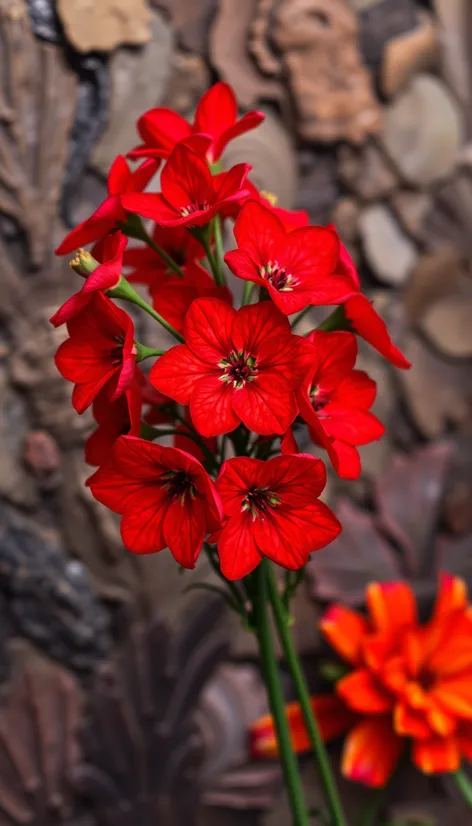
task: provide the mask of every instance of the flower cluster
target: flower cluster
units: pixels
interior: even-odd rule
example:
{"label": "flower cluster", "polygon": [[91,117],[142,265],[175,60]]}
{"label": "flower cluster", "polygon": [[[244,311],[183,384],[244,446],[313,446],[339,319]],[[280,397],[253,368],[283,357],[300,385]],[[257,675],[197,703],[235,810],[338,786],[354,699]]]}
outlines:
{"label": "flower cluster", "polygon": [[[136,168],[120,155],[113,164],[108,179],[108,196],[90,217],[68,234],[56,252],[61,255],[93,242],[91,253],[79,248],[70,266],[85,279],[82,286],[51,318],[53,326],[67,325],[68,336],[57,349],[56,364],[63,377],[73,383],[72,403],[79,414],[90,408],[97,425],[86,445],[86,461],[98,468],[87,482],[94,497],[120,515],[123,541],[128,551],[145,555],[167,547],[181,566],[193,568],[204,543],[222,578],[233,581],[249,576],[266,557],[290,571],[304,567],[310,553],[328,544],[341,530],[337,517],[320,500],[327,474],[320,458],[300,452],[291,426],[304,421],[315,448],[324,449],[340,477],[357,478],[362,470],[357,447],[382,436],[383,428],[370,410],[376,394],[375,382],[355,368],[358,335],[364,338],[393,364],[404,369],[409,364],[393,344],[382,319],[362,292],[356,270],[334,227],[310,227],[307,213],[280,209],[249,181],[250,167],[243,163],[223,171],[220,159],[229,140],[259,125],[264,116],[255,110],[239,118],[234,94],[226,83],[217,83],[202,97],[192,125],[168,109],[156,108],[144,114],[137,123],[142,143],[128,153]],[[177,344],[164,352],[137,341],[132,317],[114,299],[129,301],[149,314],[175,338]],[[316,304],[334,308],[323,326],[304,337],[296,334],[294,313],[303,313]],[[223,253],[223,230],[232,221],[237,248]],[[228,283],[240,287],[244,297],[238,308]],[[160,192],[148,189],[160,168]],[[133,285],[144,285],[148,300]],[[155,360],[147,370],[140,366],[147,359]]]}
{"label": "flower cluster", "polygon": [[[418,769],[427,774],[457,771],[463,759],[472,760],[472,606],[468,603],[466,586],[462,580],[443,573],[432,617],[426,624],[419,625],[414,595],[410,587],[403,582],[373,583],[368,587],[366,596],[368,617],[340,605],[332,605],[319,623],[322,633],[347,666],[347,672],[336,682],[335,693],[315,696],[312,701],[325,741],[349,731],[343,749],[342,770],[347,777],[373,787],[386,785],[408,743],[411,747],[412,758]],[[252,726],[253,753],[258,756],[274,756],[277,748],[271,719],[266,717]],[[310,748],[299,705],[293,703],[288,709],[294,745],[299,752]]]}

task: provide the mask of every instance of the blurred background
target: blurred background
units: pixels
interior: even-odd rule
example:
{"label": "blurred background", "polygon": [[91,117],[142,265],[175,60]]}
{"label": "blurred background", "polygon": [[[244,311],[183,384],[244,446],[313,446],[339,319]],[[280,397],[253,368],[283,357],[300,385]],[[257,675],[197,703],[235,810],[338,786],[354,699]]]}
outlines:
{"label": "blurred background", "polygon": [[[0,826],[289,826],[278,765],[249,760],[246,726],[267,709],[252,639],[211,595],[185,591],[189,583],[212,581],[204,562],[182,578],[169,554],[139,559],[123,551],[117,519],[94,500],[83,484],[90,472],[83,460],[83,443],[92,426],[91,415],[77,416],[70,405],[70,386],[57,374],[52,357],[64,333],[50,328],[48,318],[76,286],[67,262],[53,258],[53,250],[68,229],[87,216],[105,197],[107,172],[114,157],[136,145],[135,118],[154,105],[168,106],[190,118],[201,94],[218,78],[230,82],[243,111],[258,107],[266,111],[266,124],[232,143],[224,158],[225,167],[244,160],[253,165],[252,179],[259,188],[277,196],[280,207],[307,209],[314,224],[333,222],[357,263],[364,288],[388,323],[393,338],[414,365],[409,372],[396,370],[361,341],[359,363],[378,382],[377,414],[387,427],[386,438],[362,449],[363,477],[353,484],[330,477],[326,497],[343,521],[344,532],[334,545],[313,557],[296,601],[294,632],[314,689],[320,684],[323,656],[316,620],[325,604],[334,599],[360,606],[367,581],[409,578],[427,612],[442,568],[472,581],[472,9],[470,0],[82,0],[0,0]],[[446,826],[459,816],[464,826],[472,822],[449,782],[403,770],[395,780],[388,805],[389,826]],[[310,804],[316,811],[321,801],[312,763],[301,764]],[[351,817],[367,798],[363,789],[344,782],[343,789]],[[156,334],[148,320],[138,316],[138,338],[151,345]]]}

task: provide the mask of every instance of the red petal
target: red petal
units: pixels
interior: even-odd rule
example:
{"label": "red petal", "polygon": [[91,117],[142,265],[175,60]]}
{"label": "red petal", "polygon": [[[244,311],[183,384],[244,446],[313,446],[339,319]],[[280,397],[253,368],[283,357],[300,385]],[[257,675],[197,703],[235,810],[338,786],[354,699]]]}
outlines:
{"label": "red petal", "polygon": [[354,368],[357,356],[357,344],[356,337],[351,333],[343,331],[326,332],[320,331],[312,331],[307,338],[314,346],[316,353],[315,363],[316,367],[314,382],[326,391],[336,390],[341,381],[347,378]]}
{"label": "red petal", "polygon": [[370,615],[377,630],[395,635],[403,632],[410,627],[414,627],[417,623],[416,605],[414,595],[410,586],[402,582],[392,582],[380,583],[376,582],[370,584],[367,589],[367,603]]}
{"label": "red petal", "polygon": [[142,192],[157,172],[160,165],[160,161],[151,158],[140,164],[132,173],[126,185],[126,193]]}
{"label": "red petal", "polygon": [[232,404],[234,392],[232,387],[220,381],[217,375],[207,375],[196,383],[190,398],[190,408],[192,419],[199,433],[205,437],[221,435],[232,431],[240,424],[240,420],[233,410]]}
{"label": "red petal", "polygon": [[213,153],[213,160],[218,160],[229,142],[235,138],[249,131],[254,129],[264,121],[266,115],[256,110],[254,110],[247,113],[241,118],[231,127],[225,130],[215,142]]}
{"label": "red petal", "polygon": [[369,626],[365,618],[359,613],[341,605],[331,605],[318,623],[323,634],[333,648],[340,654],[342,658],[354,664],[358,663],[362,652],[361,647],[362,642],[369,630]]}
{"label": "red petal", "polygon": [[224,576],[231,581],[241,579],[253,571],[261,561],[262,557],[255,543],[252,527],[252,520],[249,514],[242,514],[231,518],[220,534],[218,541],[218,551],[221,570]]}
{"label": "red petal", "polygon": [[157,360],[150,370],[149,377],[151,384],[162,393],[180,404],[189,405],[191,394],[197,382],[208,375],[209,368],[206,363],[198,359],[186,345],[177,345],[169,350]]}
{"label": "red petal", "polygon": [[270,261],[274,261],[276,248],[281,245],[286,235],[282,223],[274,214],[271,209],[254,200],[249,200],[243,206],[236,221],[234,228],[234,233],[239,249],[247,253],[257,267],[263,267]]}
{"label": "red petal", "polygon": [[131,553],[144,554],[154,553],[164,549],[167,545],[163,532],[163,527],[166,511],[169,505],[169,500],[164,491],[156,486],[149,486],[141,485],[139,507],[133,506],[126,502],[121,523],[121,533],[124,545]]}
{"label": "red petal", "polygon": [[[343,408],[339,404],[329,403],[321,412],[320,418],[325,432],[334,439],[338,439],[351,445],[363,445],[382,438],[385,432],[385,428],[381,423],[372,413],[354,408]],[[354,395],[352,399],[354,405],[356,400]]]}
{"label": "red petal", "polygon": [[[329,453],[331,459],[334,467],[340,478],[354,480],[358,479],[361,473],[361,461],[359,453],[355,447],[337,439],[333,439]],[[313,433],[310,428],[310,435]]]}
{"label": "red petal", "polygon": [[193,302],[188,312],[186,319],[184,335],[187,344],[194,353],[202,360],[214,366],[219,364],[222,360],[228,356],[233,349],[231,334],[232,327],[236,317],[236,312],[226,303],[214,298],[202,298]]}
{"label": "red petal", "polygon": [[369,377],[365,372],[357,370],[353,370],[351,374],[339,382],[338,386],[333,388],[331,395],[331,401],[336,405],[367,410],[371,407],[375,400],[377,387],[376,382]]}
{"label": "red petal", "polygon": [[416,739],[426,739],[430,738],[432,733],[431,727],[427,721],[423,712],[414,710],[407,703],[401,702],[396,705],[394,715],[394,727],[397,734],[403,737],[407,736]]}
{"label": "red petal", "polygon": [[119,222],[126,221],[126,214],[121,204],[121,199],[116,196],[111,196],[106,199],[88,219],[80,224],[70,232],[54,252],[58,255],[64,255],[74,251],[79,248],[104,237],[107,233],[116,228]]}
{"label": "red petal", "polygon": [[138,478],[130,478],[117,471],[111,467],[98,469],[87,481],[87,484],[90,488],[95,499],[117,513],[122,513],[124,509],[127,499],[132,495],[139,494],[143,486],[143,482]]}
{"label": "red petal", "polygon": [[191,134],[191,128],[187,121],[180,115],[172,110],[162,107],[157,107],[150,110],[141,116],[137,123],[138,132],[144,143],[149,147],[160,150],[160,156],[164,158],[168,157],[176,144]]}
{"label": "red petal", "polygon": [[274,371],[269,371],[265,373],[260,372],[252,382],[248,382],[241,388],[235,388],[232,392],[232,406],[235,413],[248,429],[261,435],[284,434],[296,417],[298,410],[293,391],[283,375],[279,375]]}
{"label": "red petal", "polygon": [[358,712],[373,714],[377,714],[387,712],[393,708],[393,699],[391,694],[384,689],[368,670],[364,669],[360,669],[355,671],[338,681],[336,685],[336,691],[343,699],[349,707]]}
{"label": "red petal", "polygon": [[118,155],[113,162],[110,168],[107,181],[108,193],[110,196],[122,194],[126,190],[126,186],[131,175],[130,169],[123,155]]}
{"label": "red petal", "polygon": [[56,328],[67,322],[76,315],[83,310],[90,299],[90,296],[85,293],[81,289],[81,291],[71,296],[54,314],[49,320],[52,325]]}
{"label": "red petal", "polygon": [[467,586],[463,579],[441,571],[440,577],[438,594],[434,610],[433,621],[439,623],[447,620],[457,612],[465,609],[468,604],[468,599]]}
{"label": "red petal", "polygon": [[[341,531],[341,525],[330,509],[323,502],[316,501],[305,505],[302,509],[275,508],[268,519],[256,519],[254,523],[254,529],[257,545],[261,552],[273,561],[285,568],[296,570],[306,564],[309,554],[324,547],[334,540]],[[296,457],[280,457],[284,458],[298,458]]]}
{"label": "red petal", "polygon": [[414,742],[412,754],[413,761],[420,770],[426,774],[443,773],[456,771],[459,767],[460,763],[460,757],[457,739],[453,736],[446,738],[435,737],[428,740],[422,740]]}
{"label": "red petal", "polygon": [[195,114],[194,125],[194,131],[206,133],[217,139],[224,131],[235,124],[238,115],[237,102],[233,90],[229,84],[224,82],[218,82],[208,89],[199,101]]}
{"label": "red petal", "polygon": [[225,262],[233,274],[240,278],[265,286],[267,284],[260,275],[258,267],[248,253],[240,250],[234,250],[225,254],[224,258]]}
{"label": "red petal", "polygon": [[344,313],[354,331],[381,353],[389,362],[402,369],[408,369],[411,365],[391,340],[386,326],[369,301],[366,296],[360,294],[351,298],[343,305]]}
{"label": "red petal", "polygon": [[195,500],[190,504],[186,502],[183,504],[178,500],[169,505],[164,518],[163,527],[164,538],[172,554],[178,563],[184,567],[190,569],[194,568],[202,546],[203,540],[207,531],[204,504],[200,501]]}
{"label": "red petal", "polygon": [[403,741],[394,733],[390,717],[375,719],[368,719],[358,723],[347,737],[344,748],[342,762],[342,773],[350,779],[371,787],[382,787],[388,782],[397,764],[403,750]]}
{"label": "red petal", "polygon": [[177,226],[184,220],[179,212],[169,205],[165,199],[159,194],[153,194],[131,193],[123,195],[121,199],[124,209],[129,212],[137,214],[145,218],[149,218],[153,220],[158,224],[173,226]]}
{"label": "red petal", "polygon": [[221,497],[223,504],[224,512],[227,516],[231,516],[241,513],[241,505],[248,491],[257,484],[259,476],[265,463],[260,460],[244,457],[238,457],[224,462],[221,468],[216,484],[217,490]]}
{"label": "red petal", "polygon": [[211,205],[215,202],[215,190],[212,176],[206,161],[186,146],[178,144],[173,151],[161,174],[161,185],[163,197],[177,211],[190,206],[207,203]]}

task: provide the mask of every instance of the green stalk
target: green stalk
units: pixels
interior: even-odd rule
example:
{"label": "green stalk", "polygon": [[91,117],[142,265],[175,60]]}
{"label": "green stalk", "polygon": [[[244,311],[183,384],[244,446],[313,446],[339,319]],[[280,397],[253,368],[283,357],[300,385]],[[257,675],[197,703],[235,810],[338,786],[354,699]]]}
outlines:
{"label": "green stalk", "polygon": [[213,221],[213,228],[215,244],[215,270],[214,275],[216,284],[219,286],[225,286],[224,263],[224,255],[222,231],[222,224],[220,216],[218,214]]}
{"label": "green stalk", "polygon": [[127,222],[120,225],[122,230],[127,236],[143,241],[161,257],[171,270],[181,277],[185,277],[183,271],[179,265],[166,253],[164,249],[157,244],[147,232],[139,216],[129,214]]}
{"label": "green stalk", "polygon": [[181,343],[185,342],[183,336],[145,301],[125,278],[122,278],[118,286],[115,289],[107,291],[109,296],[125,300],[138,306],[146,312],[152,317]]}
{"label": "green stalk", "polygon": [[251,303],[252,296],[255,285],[254,282],[246,281],[244,285],[243,293],[241,303],[241,307]]}
{"label": "green stalk", "polygon": [[459,790],[468,806],[472,809],[472,782],[465,774],[461,769],[460,769],[451,775],[455,782],[458,789]]}
{"label": "green stalk", "polygon": [[358,826],[374,826],[377,824],[379,816],[385,801],[387,787],[385,786],[374,791],[371,795],[369,802],[365,808]]}
{"label": "green stalk", "polygon": [[289,618],[283,603],[272,568],[269,563],[268,568],[268,582],[269,596],[276,624],[277,630],[289,669],[293,679],[313,751],[319,771],[326,801],[331,817],[333,826],[346,826],[346,821],[325,747],[313,712],[309,693],[304,676],[289,628]]}
{"label": "green stalk", "polygon": [[267,688],[270,707],[274,721],[281,761],[293,819],[293,826],[309,826],[309,818],[305,802],[296,758],[293,752],[278,667],[274,649],[267,605],[268,594],[267,585],[269,567],[263,559],[252,576],[252,581],[254,629],[258,639],[261,662]]}

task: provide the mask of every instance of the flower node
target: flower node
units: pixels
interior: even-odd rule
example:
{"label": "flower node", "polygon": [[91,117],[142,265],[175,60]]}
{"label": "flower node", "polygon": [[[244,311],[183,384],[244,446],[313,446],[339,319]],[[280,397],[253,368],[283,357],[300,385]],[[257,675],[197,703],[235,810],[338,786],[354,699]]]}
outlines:
{"label": "flower node", "polygon": [[279,505],[281,504],[281,499],[266,487],[256,488],[249,491],[242,503],[241,509],[243,512],[250,511],[253,520]]}
{"label": "flower node", "polygon": [[237,352],[233,351],[227,358],[222,360],[218,365],[224,369],[224,373],[220,376],[220,380],[227,383],[231,382],[234,388],[237,389],[244,387],[245,383],[249,381],[254,381],[257,374],[257,361],[255,357],[247,354],[243,351]]}
{"label": "flower node", "polygon": [[190,499],[194,499],[196,494],[195,486],[192,480],[185,471],[168,471],[161,476],[161,480],[164,480],[162,487],[167,493],[171,500],[180,500],[181,504],[184,505],[187,495]]}
{"label": "flower node", "polygon": [[293,287],[296,283],[294,277],[288,273],[286,268],[279,265],[277,261],[273,262],[269,261],[265,266],[260,268],[260,273],[261,277],[269,282],[276,290],[284,292],[292,291]]}

